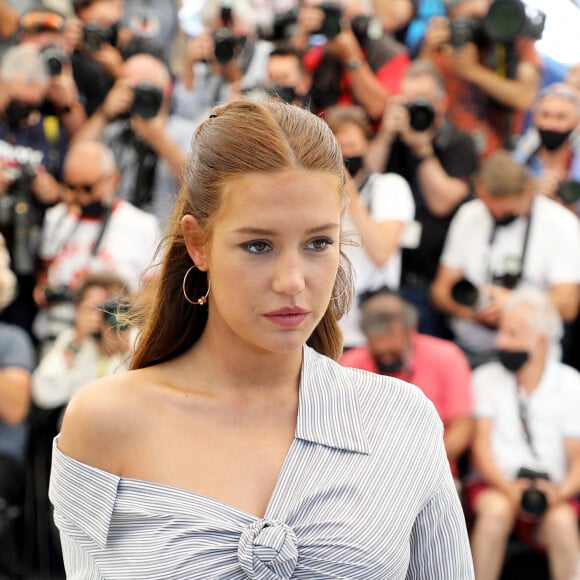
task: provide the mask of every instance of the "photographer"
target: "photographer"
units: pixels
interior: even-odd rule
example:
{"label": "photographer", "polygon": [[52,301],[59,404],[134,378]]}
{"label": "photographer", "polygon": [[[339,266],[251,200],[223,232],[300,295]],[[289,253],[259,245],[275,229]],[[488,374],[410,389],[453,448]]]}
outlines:
{"label": "photographer", "polygon": [[414,61],[407,71],[401,85],[401,96],[391,97],[378,133],[366,157],[366,164],[375,171],[397,173],[409,181],[417,209],[414,222],[407,231],[403,243],[403,260],[400,292],[419,309],[419,331],[444,338],[450,338],[444,317],[431,305],[429,289],[434,277],[449,225],[460,205],[466,201],[472,192],[471,178],[477,168],[478,158],[472,138],[466,133],[456,129],[446,115],[450,105],[441,75],[432,64],[422,61]]}
{"label": "photographer", "polygon": [[[5,508],[17,508],[16,514],[22,513],[24,505],[25,476],[27,439],[29,430],[27,420],[30,405],[31,373],[34,366],[34,351],[29,337],[21,328],[0,322],[0,548],[0,578],[15,578],[19,576],[17,568],[21,565],[19,540],[23,540],[15,531],[11,524],[10,517]],[[14,545],[17,534],[18,539]]]}
{"label": "photographer", "polygon": [[[356,2],[306,3],[300,10],[293,42],[296,48],[307,51],[303,59],[306,69],[312,76],[312,87],[310,93],[312,111],[320,112],[335,104],[358,104],[364,108],[369,118],[374,121],[380,120],[387,104],[388,97],[399,92],[401,79],[410,61],[405,47],[383,32],[380,21],[364,13],[362,3]],[[309,42],[313,34],[324,37],[324,43],[310,47]]]}
{"label": "photographer", "polygon": [[[352,243],[345,244],[343,251],[351,263],[355,280],[355,297],[365,291],[386,285],[396,289],[400,276],[401,258],[400,241],[406,225],[411,222],[415,208],[408,183],[400,175],[371,173],[364,165],[364,157],[370,145],[371,128],[362,106],[336,106],[328,110],[326,120],[340,146],[348,173],[346,187],[349,203],[344,219],[343,230]],[[360,309],[355,302],[340,321],[345,348],[365,345],[365,338],[360,328]]]}
{"label": "photographer", "polygon": [[136,54],[123,63],[122,73],[100,108],[88,119],[84,127],[76,134],[74,142],[101,141],[113,151],[120,174],[117,196],[157,216],[162,223],[168,215],[178,189],[190,144],[191,137],[197,124],[188,119],[170,113],[172,94],[172,82],[168,68],[161,60],[149,54]]}
{"label": "photographer", "polygon": [[50,344],[63,329],[71,327],[74,320],[74,308],[72,296],[87,273],[112,272],[124,278],[132,292],[137,291],[150,267],[160,236],[157,218],[114,196],[120,179],[112,151],[99,142],[84,142],[72,145],[66,159],[65,172],[69,203],[61,203],[47,211],[43,226],[40,251],[41,267],[34,292],[35,299],[41,309],[35,321],[35,334],[45,345]]}
{"label": "photographer", "polygon": [[556,306],[565,322],[573,320],[578,313],[580,271],[580,230],[577,218],[556,202],[536,193],[533,180],[525,168],[512,159],[508,152],[498,151],[483,162],[475,181],[475,188],[478,198],[463,205],[452,220],[436,276],[432,286],[432,298],[435,306],[453,317],[451,323],[456,342],[465,352],[473,368],[495,357],[494,341],[501,308],[514,288],[532,288],[545,292]]}
{"label": "photographer", "polygon": [[120,76],[123,65],[123,51],[133,36],[129,29],[121,25],[123,14],[123,0],[71,0],[76,17],[68,22],[68,35],[74,46],[72,61],[74,75],[87,115],[91,116],[102,103],[115,81]]}
{"label": "photographer", "polygon": [[449,114],[452,121],[458,128],[473,135],[480,155],[485,157],[500,148],[513,149],[515,136],[522,132],[524,114],[532,105],[537,93],[540,76],[540,61],[533,42],[541,33],[543,27],[542,22],[531,22],[526,15],[523,3],[519,0],[445,0],[448,18],[432,17],[424,38],[419,58],[433,62],[443,74],[451,104]]}
{"label": "photographer", "polygon": [[4,237],[11,256],[12,267],[18,278],[19,293],[17,298],[2,314],[3,320],[20,326],[29,331],[35,314],[32,292],[34,284],[38,238],[43,215],[46,208],[59,200],[62,189],[60,181],[62,174],[62,165],[67,145],[67,137],[64,131],[54,131],[55,125],[40,111],[50,88],[50,79],[45,61],[36,48],[26,45],[18,45],[7,50],[0,64],[0,231]]}
{"label": "photographer", "polygon": [[541,92],[533,109],[533,125],[520,140],[514,152],[514,158],[528,166],[532,174],[538,181],[538,192],[558,201],[577,214],[580,210],[578,203],[580,196],[580,144],[577,131],[580,121],[580,93],[570,85],[558,83],[549,86]]}
{"label": "photographer", "polygon": [[471,456],[478,475],[468,490],[468,502],[476,517],[471,539],[476,577],[480,580],[495,580],[499,578],[507,542],[514,525],[522,540],[536,548],[539,541],[547,551],[552,579],[557,580],[570,580],[580,548],[578,532],[578,501],[576,497],[580,489],[580,376],[577,371],[552,359],[550,355],[551,345],[559,339],[563,328],[557,310],[546,295],[537,291],[514,291],[502,309],[497,344],[500,361],[483,365],[473,373],[475,401],[476,433]]}
{"label": "photographer", "polygon": [[57,123],[56,132],[64,129],[70,138],[86,122],[86,113],[82,105],[79,101],[79,94],[73,74],[70,50],[69,44],[65,36],[65,30],[66,22],[64,17],[53,11],[42,9],[38,9],[23,13],[20,19],[18,34],[18,42],[34,46],[40,51],[49,72],[50,80],[45,101],[40,110],[46,115],[54,118]]}
{"label": "photographer", "polygon": [[361,327],[366,339],[366,345],[347,351],[340,360],[341,365],[391,376],[417,385],[433,403],[444,425],[444,442],[447,455],[453,474],[457,475],[456,461],[469,447],[473,433],[471,375],[468,363],[460,349],[451,342],[417,333],[417,310],[396,292],[385,286],[364,293],[358,298],[361,311]]}
{"label": "photographer", "polygon": [[245,91],[265,84],[267,73],[266,68],[269,55],[273,47],[272,43],[257,37],[253,6],[246,0],[236,0],[232,2],[222,2],[218,0],[210,0],[205,3],[197,25],[201,32],[193,36],[188,37],[181,82],[177,84],[175,97],[176,111],[180,114],[191,119],[197,119],[209,114],[209,109],[217,104],[229,102],[240,97]]}
{"label": "photographer", "polygon": [[127,285],[121,278],[112,274],[89,274],[82,282],[74,297],[76,308],[74,327],[62,331],[58,336],[52,348],[47,352],[34,372],[32,382],[32,395],[34,403],[41,408],[48,409],[60,407],[67,404],[74,393],[82,387],[98,378],[126,370],[130,352],[130,329],[118,317],[117,309],[122,309],[126,295]]}

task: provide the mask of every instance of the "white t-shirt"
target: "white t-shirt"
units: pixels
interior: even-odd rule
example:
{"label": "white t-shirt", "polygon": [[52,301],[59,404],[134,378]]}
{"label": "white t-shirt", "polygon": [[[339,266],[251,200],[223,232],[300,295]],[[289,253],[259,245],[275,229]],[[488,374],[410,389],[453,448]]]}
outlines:
{"label": "white t-shirt", "polygon": [[[446,267],[463,270],[464,276],[477,286],[490,283],[492,273],[503,274],[508,263],[521,260],[527,223],[527,218],[519,218],[507,226],[497,228],[493,243],[490,247],[490,239],[493,228],[493,218],[481,200],[473,200],[463,205],[451,222],[440,263]],[[523,275],[516,288],[531,288],[546,292],[557,283],[580,283],[580,223],[574,215],[559,204],[539,194],[533,202],[528,244],[523,267]],[[496,331],[478,323],[454,317],[451,322],[458,343],[463,347],[475,352],[482,352],[493,349]]]}
{"label": "white t-shirt", "polygon": [[126,281],[131,291],[138,290],[143,275],[150,266],[157,246],[160,240],[160,233],[158,219],[123,200],[116,200],[112,213],[95,257],[91,253],[103,224],[102,219],[79,218],[77,214],[70,211],[65,204],[59,204],[47,211],[43,228],[40,255],[42,259],[51,261],[48,270],[48,284],[52,287],[64,285],[74,290],[86,274],[106,271],[115,273]]}
{"label": "white t-shirt", "polygon": [[[377,266],[369,256],[364,247],[364,241],[347,211],[344,219],[343,230],[346,239],[353,242],[345,244],[344,252],[352,264],[355,281],[355,296],[351,310],[343,318],[340,323],[344,338],[344,344],[349,347],[365,345],[366,340],[359,327],[359,311],[356,298],[364,291],[378,288],[384,285],[394,289],[398,288],[400,282],[401,266],[401,251],[397,248],[383,266]],[[406,180],[397,174],[388,174],[371,174],[360,194],[372,217],[375,222],[398,221],[407,224],[414,219],[415,207],[411,190]]]}
{"label": "white t-shirt", "polygon": [[580,439],[580,374],[574,369],[556,361],[549,361],[539,384],[526,400],[528,423],[536,458],[526,440],[518,409],[519,391],[515,375],[496,362],[483,365],[473,372],[474,412],[475,418],[492,418],[491,447],[495,464],[506,477],[513,478],[521,467],[547,472],[553,482],[559,483],[564,479],[568,469],[564,445],[564,438]]}

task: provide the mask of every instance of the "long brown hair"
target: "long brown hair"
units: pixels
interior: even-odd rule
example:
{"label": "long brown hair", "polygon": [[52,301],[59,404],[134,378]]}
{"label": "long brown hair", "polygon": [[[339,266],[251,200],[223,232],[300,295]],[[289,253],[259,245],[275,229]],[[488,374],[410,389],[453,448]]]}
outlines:
{"label": "long brown hair", "polygon": [[[183,275],[193,264],[186,250],[181,227],[182,216],[191,214],[197,221],[206,239],[210,237],[212,221],[220,210],[224,186],[228,180],[250,172],[274,173],[287,168],[297,167],[334,173],[344,186],[343,160],[339,146],[324,121],[305,110],[279,102],[256,102],[238,101],[214,109],[211,117],[202,123],[195,132],[181,190],[173,211],[170,229],[161,247],[163,254],[158,275],[154,277],[135,310],[135,317],[142,328],[131,366],[135,370],[174,358],[189,349],[201,336],[207,320],[207,306],[191,306],[182,296]],[[337,321],[350,305],[352,293],[350,267],[342,255],[333,291],[337,299],[331,300],[324,316],[308,340],[308,344],[320,352],[336,359],[342,352],[342,337]],[[207,292],[207,274],[194,268],[187,278],[187,292],[190,297],[198,298]]]}

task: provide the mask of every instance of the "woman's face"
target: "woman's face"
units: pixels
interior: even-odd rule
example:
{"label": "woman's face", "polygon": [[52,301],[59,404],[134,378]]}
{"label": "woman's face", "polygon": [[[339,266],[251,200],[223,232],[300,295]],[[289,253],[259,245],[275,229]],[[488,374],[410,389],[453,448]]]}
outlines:
{"label": "woman's face", "polygon": [[255,173],[236,178],[226,185],[223,206],[213,225],[211,237],[204,251],[206,263],[197,265],[207,270],[211,284],[207,332],[217,332],[220,340],[240,341],[259,351],[286,352],[302,347],[326,311],[335,281],[340,255],[340,228],[342,205],[338,176],[331,173],[297,169],[291,169],[269,175]]}

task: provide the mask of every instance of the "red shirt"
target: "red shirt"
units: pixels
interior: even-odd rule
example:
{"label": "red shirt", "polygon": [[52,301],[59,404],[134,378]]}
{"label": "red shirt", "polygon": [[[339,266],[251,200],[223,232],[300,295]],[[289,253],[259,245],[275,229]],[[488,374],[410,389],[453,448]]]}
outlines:
{"label": "red shirt", "polygon": [[[471,381],[471,369],[462,351],[453,342],[414,332],[411,337],[412,350],[411,371],[393,374],[392,376],[414,384],[419,387],[433,403],[440,417],[444,424],[451,419],[458,417],[472,416],[473,403]],[[343,366],[351,367],[374,372],[379,372],[373,358],[365,346],[347,351],[342,357],[340,361]]]}
{"label": "red shirt", "polygon": [[[376,78],[380,85],[390,94],[399,94],[401,82],[410,63],[410,59],[407,53],[402,52],[395,55],[387,61],[377,70],[373,71]],[[303,61],[305,69],[311,74],[320,66],[325,50],[325,45],[313,46],[304,56]],[[349,72],[345,70],[342,75],[341,82],[341,93],[337,104],[352,105],[354,102],[351,90],[351,82]]]}

